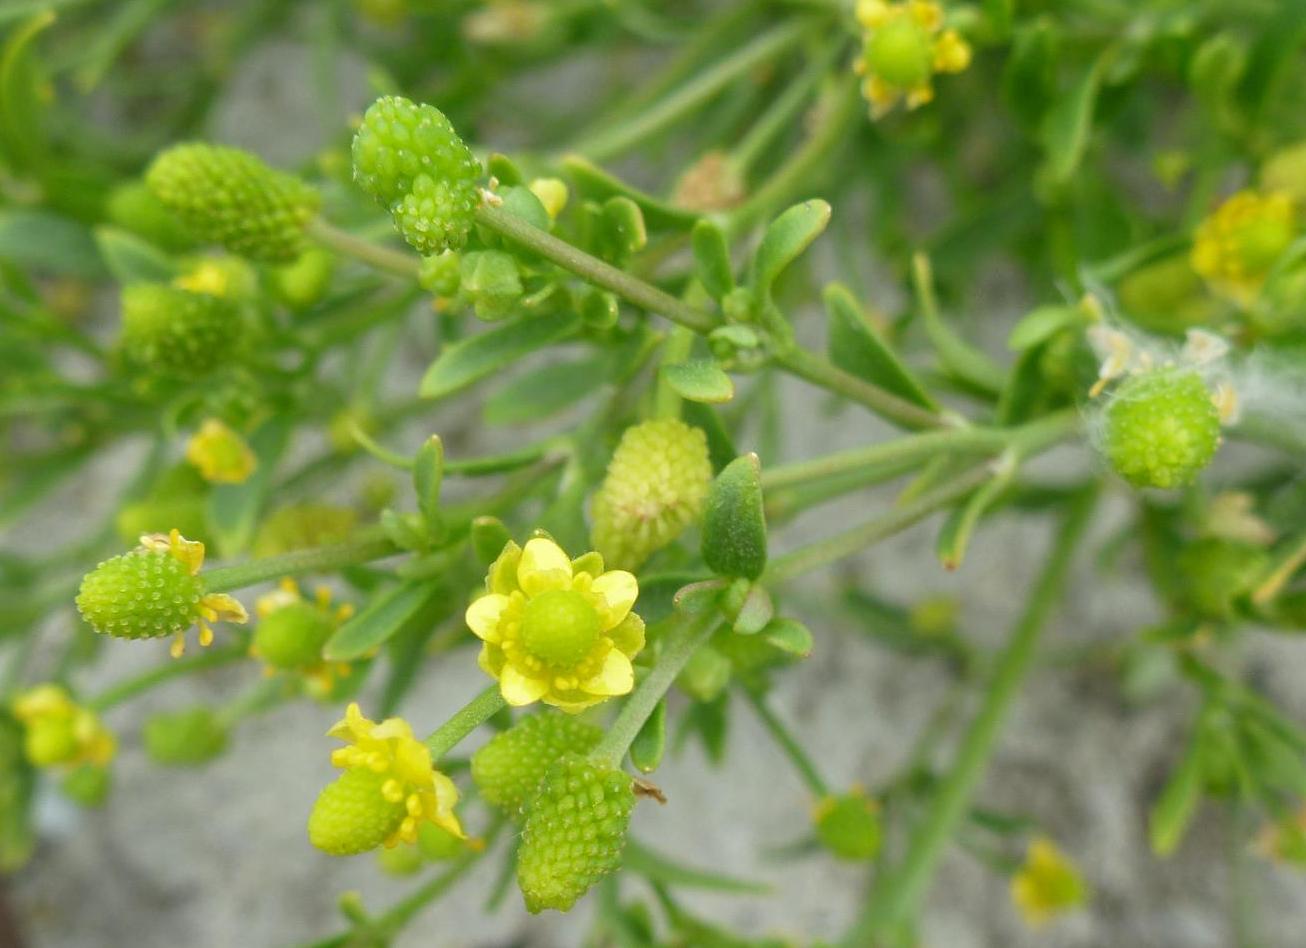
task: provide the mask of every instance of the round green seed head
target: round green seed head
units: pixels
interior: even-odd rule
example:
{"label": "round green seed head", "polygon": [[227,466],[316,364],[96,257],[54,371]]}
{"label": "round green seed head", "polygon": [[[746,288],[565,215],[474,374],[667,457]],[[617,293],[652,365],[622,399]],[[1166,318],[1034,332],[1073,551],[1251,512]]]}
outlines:
{"label": "round green seed head", "polygon": [[299,601],[286,604],[269,613],[260,620],[254,634],[253,646],[259,657],[271,667],[288,670],[305,668],[320,663],[323,645],[335,630],[335,625],[329,615],[313,603]]}
{"label": "round green seed head", "polygon": [[29,762],[37,767],[47,767],[67,762],[76,756],[80,748],[80,744],[75,733],[73,719],[65,717],[43,717],[26,724],[24,738],[24,752]]}
{"label": "round green seed head", "polygon": [[890,85],[900,89],[914,88],[927,81],[932,73],[934,56],[932,40],[927,30],[909,16],[899,16],[875,29],[868,38],[864,53],[868,71]]}
{"label": "round green seed head", "polygon": [[362,853],[377,848],[398,828],[406,813],[403,802],[390,802],[382,795],[382,787],[390,777],[365,768],[352,768],[345,771],[332,783],[323,789],[314,806],[308,821],[308,836],[312,845],[328,854],[342,856]]}
{"label": "round green seed head", "polygon": [[121,638],[137,639],[163,637],[187,630],[199,617],[200,602],[204,592],[204,582],[197,576],[193,576],[182,562],[165,552],[137,549],[103,562],[84,577],[76,601],[80,613],[96,632]]}
{"label": "round green seed head", "polygon": [[1114,393],[1105,417],[1105,452],[1113,468],[1127,481],[1137,487],[1175,488],[1190,483],[1211,460],[1220,444],[1220,422],[1218,412],[1200,375],[1192,369],[1165,368],[1127,378]]}
{"label": "round green seed head", "polygon": [[320,208],[320,197],[314,189],[293,175],[273,169],[256,156],[242,150],[203,143],[187,143],[171,147],[156,157],[145,178],[151,190],[198,238],[221,244],[234,253],[268,263],[292,262],[302,250],[304,229]]}
{"label": "round green seed head", "polygon": [[173,713],[158,714],[147,720],[143,730],[143,740],[147,753],[156,761],[163,764],[184,766],[201,764],[219,756],[226,748],[228,741],[228,729],[209,708],[196,707]]}
{"label": "round green seed head", "polygon": [[881,822],[876,804],[860,793],[850,793],[836,797],[829,797],[818,804],[815,827],[818,839],[825,848],[839,858],[852,861],[863,861],[871,859],[878,853],[881,842]]}
{"label": "round green seed head", "polygon": [[370,106],[353,141],[352,152],[355,180],[366,193],[390,210],[402,235],[416,250],[427,255],[461,247],[466,241],[480,199],[477,184],[481,167],[443,113],[434,107],[396,96],[381,97]]}
{"label": "round green seed head", "polygon": [[522,621],[522,642],[530,654],[558,670],[574,668],[580,661],[589,655],[601,634],[601,621],[596,610],[582,594],[567,590],[551,590],[535,596],[526,605]]}
{"label": "round green seed head", "polygon": [[549,770],[528,806],[518,854],[518,882],[528,910],[535,914],[547,908],[567,912],[590,887],[618,867],[635,798],[632,778],[620,770],[604,768],[574,754],[559,759]]}
{"label": "round green seed head", "polygon": [[546,712],[526,717],[511,728],[495,736],[472,756],[471,774],[482,796],[489,802],[516,817],[538,787],[549,767],[564,754],[586,754],[597,745],[602,735],[599,728],[565,714]]}
{"label": "round green seed head", "polygon": [[246,326],[240,310],[228,300],[202,293],[195,293],[160,284],[143,283],[124,287],[121,298],[122,320],[120,340],[123,351],[129,361],[161,375],[193,377],[210,373],[240,351],[246,335]]}

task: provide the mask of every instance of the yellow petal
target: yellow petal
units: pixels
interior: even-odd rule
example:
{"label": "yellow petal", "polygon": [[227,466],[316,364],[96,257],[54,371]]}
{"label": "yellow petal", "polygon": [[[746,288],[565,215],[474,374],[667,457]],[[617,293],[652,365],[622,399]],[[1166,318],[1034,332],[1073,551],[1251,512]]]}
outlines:
{"label": "yellow petal", "polygon": [[496,643],[501,642],[501,633],[499,627],[500,619],[510,600],[508,596],[495,593],[490,593],[476,600],[466,610],[465,616],[467,624],[474,634],[485,641]]}
{"label": "yellow petal", "polygon": [[458,798],[458,792],[456,786],[448,776],[437,771],[434,775],[434,785],[437,804],[433,820],[436,824],[460,839],[465,839],[466,835],[454,811]]}
{"label": "yellow petal", "polygon": [[540,678],[531,678],[521,673],[513,665],[509,664],[504,667],[500,676],[500,691],[507,704],[514,706],[522,706],[530,704],[540,699],[548,689],[547,681]]}
{"label": "yellow petal", "polygon": [[595,695],[614,696],[627,694],[633,689],[634,681],[633,668],[629,658],[621,651],[614,649],[608,653],[601,671],[582,685],[583,690]]}
{"label": "yellow petal", "polygon": [[612,629],[626,618],[638,596],[638,586],[636,578],[629,572],[617,570],[607,572],[593,581],[592,590],[601,597],[606,605],[603,615],[605,630]]}
{"label": "yellow petal", "polygon": [[537,537],[530,540],[523,549],[517,573],[520,586],[529,597],[550,590],[568,588],[572,575],[571,561],[558,544],[547,538]]}
{"label": "yellow petal", "polygon": [[201,602],[201,607],[212,611],[214,621],[225,621],[238,624],[247,623],[249,616],[243,605],[233,597],[224,593],[210,593],[203,596]]}

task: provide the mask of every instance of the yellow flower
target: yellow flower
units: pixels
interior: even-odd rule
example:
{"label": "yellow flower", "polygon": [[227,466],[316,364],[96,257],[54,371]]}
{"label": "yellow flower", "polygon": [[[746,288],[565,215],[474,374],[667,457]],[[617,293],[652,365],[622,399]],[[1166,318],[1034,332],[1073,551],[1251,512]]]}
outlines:
{"label": "yellow flower", "polygon": [[29,761],[36,766],[93,764],[103,766],[112,761],[116,748],[116,739],[94,712],[74,702],[62,687],[52,684],[43,684],[21,694],[12,702],[13,715],[24,725],[24,749]]}
{"label": "yellow flower", "polygon": [[[196,610],[199,629],[198,641],[201,647],[207,647],[212,644],[214,636],[210,623],[221,621],[243,624],[248,621],[248,613],[240,602],[226,593],[202,593]],[[160,534],[145,535],[140,538],[141,547],[151,552],[167,554],[182,564],[191,577],[198,577],[204,561],[205,547],[203,543],[185,539],[174,527],[167,536]],[[171,657],[178,658],[183,654],[185,646],[184,629],[178,631],[170,648]]]}
{"label": "yellow flower", "polygon": [[870,104],[872,118],[878,119],[903,101],[910,110],[930,102],[933,98],[932,77],[937,74],[962,72],[971,61],[971,48],[956,30],[945,29],[942,7],[933,0],[914,0],[893,4],[880,0],[857,0],[856,16],[865,31],[863,51],[853,68],[863,77],[862,92]]}
{"label": "yellow flower", "polygon": [[256,468],[257,462],[254,454],[242,437],[218,419],[211,418],[204,421],[199,430],[188,442],[186,450],[186,459],[198,469],[202,477],[210,483],[244,483]]}
{"label": "yellow flower", "polygon": [[1024,865],[1013,877],[1011,883],[1011,897],[1030,928],[1040,927],[1057,915],[1081,906],[1087,899],[1086,887],[1075,865],[1048,838],[1038,837],[1030,843]]}
{"label": "yellow flower", "polygon": [[508,703],[518,707],[540,700],[572,714],[612,697],[629,693],[635,684],[631,660],[644,646],[644,623],[631,611],[639,591],[634,575],[618,570],[604,572],[602,556],[592,552],[573,562],[551,538],[535,537],[522,548],[510,541],[488,572],[485,595],[475,600],[465,613],[468,626],[484,643],[479,660],[481,668],[499,681],[501,693]]}
{"label": "yellow flower", "polygon": [[1268,274],[1295,236],[1295,224],[1291,197],[1283,192],[1263,193],[1245,189],[1231,196],[1200,224],[1196,233],[1191,259],[1193,268],[1217,291],[1244,305],[1250,302],[1260,290]]}
{"label": "yellow flower", "polygon": [[172,280],[172,285],[177,288],[221,298],[244,299],[253,295],[257,289],[257,276],[246,262],[236,257],[210,257],[197,261]]}
{"label": "yellow flower", "polygon": [[410,725],[401,718],[389,718],[378,724],[364,717],[358,704],[353,702],[347,707],[345,717],[328,731],[328,736],[345,740],[350,745],[331,752],[331,763],[344,770],[360,768],[388,777],[381,786],[381,794],[389,803],[402,803],[406,814],[396,828],[384,841],[385,846],[392,847],[401,842],[415,843],[421,823],[430,822],[461,839],[466,836],[454,811],[459,795],[453,780],[435,769],[429,748],[414,737]]}

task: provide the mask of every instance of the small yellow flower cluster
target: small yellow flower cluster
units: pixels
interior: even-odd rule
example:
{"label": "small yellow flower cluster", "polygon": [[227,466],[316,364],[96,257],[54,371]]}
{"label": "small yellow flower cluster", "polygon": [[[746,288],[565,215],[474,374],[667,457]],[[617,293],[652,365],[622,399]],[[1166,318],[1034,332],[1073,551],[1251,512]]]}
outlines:
{"label": "small yellow flower cluster", "polygon": [[1033,840],[1028,849],[1025,863],[1013,877],[1011,883],[1011,897],[1030,928],[1040,927],[1057,915],[1070,911],[1083,905],[1087,898],[1087,889],[1075,865],[1049,839],[1041,837]]}
{"label": "small yellow flower cluster", "polygon": [[21,694],[13,701],[12,712],[24,728],[24,752],[30,762],[39,767],[62,765],[74,766],[83,764],[106,765],[112,760],[116,750],[116,739],[93,711],[76,703],[62,687],[54,684],[43,684]]}
{"label": "small yellow flower cluster", "polygon": [[933,100],[932,78],[936,74],[962,72],[970,65],[972,49],[956,30],[944,29],[944,15],[941,6],[933,0],[914,0],[893,4],[878,0],[858,0],[855,16],[865,31],[863,51],[854,68],[863,78],[862,93],[870,104],[872,119],[879,119],[902,101],[909,110],[919,107]]}
{"label": "small yellow flower cluster", "polygon": [[458,801],[458,791],[451,778],[434,769],[430,750],[414,736],[409,724],[401,718],[389,718],[378,724],[364,717],[358,704],[352,703],[346,708],[346,716],[328,731],[328,736],[345,740],[350,745],[331,752],[332,765],[345,770],[365,769],[388,778],[381,784],[380,793],[388,803],[403,804],[405,815],[383,844],[390,848],[401,842],[416,843],[419,827],[429,821],[462,840],[465,836],[454,809]]}
{"label": "small yellow flower cluster", "polygon": [[604,571],[602,556],[593,552],[573,562],[552,539],[536,536],[522,548],[510,541],[488,572],[485,595],[475,600],[465,613],[468,626],[484,643],[479,660],[480,668],[499,681],[501,693],[509,705],[522,706],[539,700],[571,713],[631,691],[634,681],[632,658],[644,647],[644,622],[631,610],[639,593],[634,575],[621,570]]}
{"label": "small yellow flower cluster", "polygon": [[197,433],[191,437],[186,448],[186,458],[200,473],[204,480],[210,483],[240,484],[247,480],[258,466],[255,455],[242,437],[217,418],[209,418],[203,422]]}
{"label": "small yellow flower cluster", "polygon": [[1245,190],[1232,195],[1201,223],[1196,233],[1191,258],[1193,268],[1218,292],[1241,304],[1247,304],[1257,295],[1271,269],[1294,238],[1296,229],[1292,199],[1286,192],[1263,193],[1252,190]]}

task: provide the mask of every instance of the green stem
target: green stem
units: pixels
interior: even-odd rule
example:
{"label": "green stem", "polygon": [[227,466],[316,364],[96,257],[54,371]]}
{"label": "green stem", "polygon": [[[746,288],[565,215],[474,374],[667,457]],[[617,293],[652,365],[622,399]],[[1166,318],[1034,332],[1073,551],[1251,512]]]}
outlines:
{"label": "green stem", "polygon": [[823,55],[818,55],[801,74],[787,84],[783,92],[751,127],[746,135],[731,152],[731,159],[737,172],[745,176],[757,160],[767,152],[774,139],[795,124],[795,118],[828,72],[832,63],[843,53],[843,44],[834,42],[825,46]]}
{"label": "green stem", "polygon": [[937,428],[950,424],[945,418],[847,372],[805,349],[794,347],[775,353],[774,362],[790,373],[861,404],[887,420],[909,429]]}
{"label": "green stem", "polygon": [[138,675],[113,685],[94,698],[86,702],[87,707],[98,712],[105,711],[160,684],[196,672],[236,662],[247,657],[247,643],[242,640],[235,644],[205,651],[158,665]]}
{"label": "green stem", "polygon": [[994,466],[986,462],[967,470],[949,483],[924,493],[907,503],[874,520],[772,560],[762,580],[768,583],[780,583],[855,553],[903,530],[932,513],[960,499],[993,476]]}
{"label": "green stem", "polygon": [[609,126],[580,141],[571,150],[579,152],[597,162],[618,155],[663,130],[702,105],[738,78],[747,74],[796,43],[809,28],[809,24],[801,21],[791,21],[767,32],[699,74],[656,104],[641,111],[627,121]]}
{"label": "green stem", "polygon": [[[691,331],[684,327],[676,327],[662,346],[661,366],[673,365],[687,360],[692,352],[695,336]],[[656,387],[654,411],[654,417],[661,419],[678,418],[681,410],[681,398],[667,382],[663,374],[659,373]]]}
{"label": "green stem", "polygon": [[597,286],[607,290],[646,310],[660,314],[681,325],[700,333],[707,333],[717,325],[717,319],[710,314],[689,305],[662,290],[603,261],[500,208],[482,204],[475,214],[478,223]]}
{"label": "green stem", "polygon": [[413,255],[376,244],[337,228],[320,218],[316,218],[307,225],[306,234],[322,246],[339,254],[353,258],[381,270],[412,279],[416,279],[420,271],[421,261]]}
{"label": "green stem", "polygon": [[764,492],[794,486],[876,465],[928,459],[943,453],[992,453],[1004,449],[1011,440],[1011,432],[988,428],[954,428],[927,432],[836,453],[810,460],[770,468],[761,472]]}
{"label": "green stem", "polygon": [[631,744],[690,658],[715,630],[717,614],[709,612],[704,614],[681,620],[680,624],[669,629],[662,649],[653,668],[625,702],[617,716],[601,741],[591,754],[592,759],[609,767],[619,767]]}
{"label": "green stem", "polygon": [[436,760],[447,753],[469,734],[491,717],[507,705],[496,682],[488,686],[447,721],[426,738],[425,743]]}
{"label": "green stem", "polygon": [[801,778],[814,795],[821,799],[830,795],[828,787],[808,755],[767,703],[763,694],[748,686],[743,686],[741,690],[773,739],[789,758]]}
{"label": "green stem", "polygon": [[909,838],[907,852],[896,871],[879,882],[859,922],[843,943],[850,948],[864,948],[895,932],[915,912],[947,842],[966,813],[973,791],[983,774],[1008,711],[1030,666],[1039,637],[1062,591],[1079,540],[1089,520],[1097,493],[1091,487],[1076,498],[1066,515],[1044,569],[997,665],[981,706],[958,751],[953,768],[935,792]]}
{"label": "green stem", "polygon": [[207,570],[201,573],[207,592],[225,592],[281,577],[313,572],[326,572],[391,556],[401,551],[377,528],[368,528],[359,531],[354,539],[346,543],[293,552],[230,566]]}

